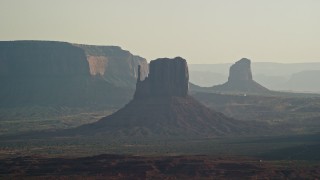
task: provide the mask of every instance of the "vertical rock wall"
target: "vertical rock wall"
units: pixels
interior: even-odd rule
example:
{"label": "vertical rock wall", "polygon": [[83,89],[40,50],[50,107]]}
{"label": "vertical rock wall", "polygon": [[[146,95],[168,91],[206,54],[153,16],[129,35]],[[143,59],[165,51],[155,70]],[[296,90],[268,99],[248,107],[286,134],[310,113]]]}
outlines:
{"label": "vertical rock wall", "polygon": [[251,62],[249,59],[243,58],[242,59],[238,61],[230,67],[229,76],[228,81],[234,82],[245,81],[252,80],[251,63]]}
{"label": "vertical rock wall", "polygon": [[148,77],[143,81],[138,80],[136,89],[135,98],[142,97],[147,97],[152,96],[156,97],[161,96],[178,96],[183,97],[187,96],[188,92],[188,87],[189,77],[187,64],[186,60],[180,57],[177,57],[173,59],[165,58],[157,59],[150,62],[149,68],[150,72]]}

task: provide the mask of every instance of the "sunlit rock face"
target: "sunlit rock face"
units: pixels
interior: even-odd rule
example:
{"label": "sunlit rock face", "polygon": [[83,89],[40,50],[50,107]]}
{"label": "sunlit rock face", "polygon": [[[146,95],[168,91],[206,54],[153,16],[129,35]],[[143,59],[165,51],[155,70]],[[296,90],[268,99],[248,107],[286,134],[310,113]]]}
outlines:
{"label": "sunlit rock face", "polygon": [[141,66],[140,73],[140,77],[142,81],[148,74],[148,64],[145,58],[131,54],[129,51],[124,50],[117,46],[99,46],[76,44],[72,44],[77,47],[78,47],[84,51],[89,67],[89,71],[92,76],[98,76],[103,77],[104,80],[119,87],[134,87],[136,83],[136,80],[138,76],[138,66]]}

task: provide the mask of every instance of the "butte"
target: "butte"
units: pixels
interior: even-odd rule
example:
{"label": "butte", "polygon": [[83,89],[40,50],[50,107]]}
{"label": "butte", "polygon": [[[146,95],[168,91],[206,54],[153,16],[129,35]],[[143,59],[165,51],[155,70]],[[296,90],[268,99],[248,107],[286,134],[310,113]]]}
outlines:
{"label": "butte", "polygon": [[68,132],[74,135],[101,135],[109,137],[213,137],[240,134],[247,134],[249,130],[246,122],[240,121],[227,117],[223,114],[208,108],[190,96],[188,94],[189,75],[188,70],[187,61],[179,56],[174,59],[162,58],[151,61],[149,65],[149,75],[142,81],[139,72],[136,86],[136,90],[133,99],[121,109],[109,116],[105,117],[94,123],[83,125]]}

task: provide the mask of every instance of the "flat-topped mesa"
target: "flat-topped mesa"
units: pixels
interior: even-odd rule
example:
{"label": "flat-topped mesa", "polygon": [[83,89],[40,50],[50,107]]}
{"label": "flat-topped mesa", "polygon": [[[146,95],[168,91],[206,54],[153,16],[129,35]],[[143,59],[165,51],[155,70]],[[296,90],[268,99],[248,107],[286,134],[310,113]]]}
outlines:
{"label": "flat-topped mesa", "polygon": [[247,81],[251,81],[252,79],[251,65],[251,61],[250,60],[246,58],[242,58],[242,59],[238,61],[230,67],[229,76],[228,81],[231,82]]}
{"label": "flat-topped mesa", "polygon": [[[186,60],[180,57],[177,57],[173,59],[165,58],[161,58],[151,61],[149,67],[149,75],[145,80],[141,81],[139,74],[135,94],[134,98],[152,97],[173,96],[186,97],[188,93],[188,85],[189,79],[188,68]],[[140,73],[140,67],[139,70]]]}

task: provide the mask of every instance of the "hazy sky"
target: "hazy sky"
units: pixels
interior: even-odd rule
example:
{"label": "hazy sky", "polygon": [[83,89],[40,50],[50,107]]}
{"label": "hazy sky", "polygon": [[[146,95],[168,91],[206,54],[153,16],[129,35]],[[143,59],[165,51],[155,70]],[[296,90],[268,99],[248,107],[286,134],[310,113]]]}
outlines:
{"label": "hazy sky", "polygon": [[187,59],[189,63],[211,63],[232,62],[246,56],[254,61],[293,62],[320,62],[320,0],[0,0],[0,40],[51,40],[100,45],[117,45],[149,60],[161,57],[168,57],[181,56]]}

